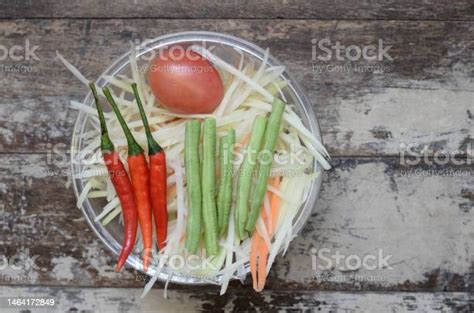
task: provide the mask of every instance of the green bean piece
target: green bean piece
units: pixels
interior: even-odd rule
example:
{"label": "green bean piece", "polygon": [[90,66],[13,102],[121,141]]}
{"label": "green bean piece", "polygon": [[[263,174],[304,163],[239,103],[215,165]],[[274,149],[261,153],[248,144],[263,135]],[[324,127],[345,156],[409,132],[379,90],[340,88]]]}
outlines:
{"label": "green bean piece", "polygon": [[201,228],[202,202],[201,179],[199,152],[200,134],[201,124],[198,120],[187,121],[185,127],[185,166],[187,186],[188,206],[186,240],[185,244],[187,249],[191,253],[196,253],[200,238]]}
{"label": "green bean piece", "polygon": [[206,251],[206,256],[216,255],[218,252],[217,217],[215,193],[215,170],[216,148],[216,121],[212,118],[208,118],[204,120],[202,154],[203,159],[202,162],[202,204],[204,228],[204,235]]}
{"label": "green bean piece", "polygon": [[285,109],[285,103],[279,99],[275,98],[265,133],[265,136],[262,149],[259,154],[258,163],[257,180],[255,186],[255,191],[251,203],[251,209],[249,217],[247,221],[245,229],[249,234],[253,233],[261,208],[264,197],[267,189],[268,179],[272,165],[275,147],[280,131],[282,117]]}
{"label": "green bean piece", "polygon": [[223,201],[225,193],[225,189],[226,171],[226,156],[225,152],[227,143],[229,137],[227,133],[226,135],[219,139],[219,161],[220,159],[219,168],[219,188],[217,194],[217,213],[218,229],[218,233],[220,234],[223,221],[222,222],[223,214]]}
{"label": "green bean piece", "polygon": [[256,163],[257,155],[260,150],[267,122],[267,118],[264,116],[257,116],[253,123],[250,140],[246,150],[243,162],[240,169],[239,178],[237,189],[236,204],[235,212],[236,230],[237,234],[240,239],[244,239],[245,235],[245,225],[247,219],[249,206],[248,202],[251,186],[253,171]]}
{"label": "green bean piece", "polygon": [[233,154],[234,155],[233,151],[236,138],[235,129],[230,129],[226,135],[221,139],[220,146],[220,179],[218,195],[217,199],[218,225],[219,234],[224,234],[227,228],[232,199]]}

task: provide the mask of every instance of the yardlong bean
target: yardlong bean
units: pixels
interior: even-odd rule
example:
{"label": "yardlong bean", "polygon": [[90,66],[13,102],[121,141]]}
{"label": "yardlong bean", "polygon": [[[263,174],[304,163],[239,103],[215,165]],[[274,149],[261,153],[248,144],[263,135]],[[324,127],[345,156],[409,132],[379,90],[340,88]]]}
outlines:
{"label": "yardlong bean", "polygon": [[200,173],[199,147],[201,123],[195,120],[186,122],[185,129],[185,164],[187,188],[188,202],[187,227],[185,246],[190,253],[196,253],[199,242],[201,230],[202,202],[202,197]]}
{"label": "yardlong bean", "polygon": [[212,118],[207,118],[204,122],[203,130],[202,169],[202,205],[204,228],[204,236],[207,256],[215,255],[218,253],[217,216],[215,193],[215,169],[216,147],[216,120]]}
{"label": "yardlong bean", "polygon": [[[251,211],[246,224],[245,230],[251,234],[253,231],[260,212],[264,196],[267,188],[268,178],[273,162],[274,151],[280,130],[282,117],[285,109],[285,103],[276,97],[273,102],[272,109],[265,132],[265,136],[262,149],[259,154],[258,163],[257,180],[255,186],[255,190],[251,204]],[[269,158],[264,158],[262,154],[263,152]]]}
{"label": "yardlong bean", "polygon": [[248,214],[248,200],[251,188],[252,176],[256,161],[258,152],[259,153],[267,122],[267,118],[264,116],[257,116],[253,123],[250,140],[246,150],[243,162],[240,169],[239,178],[237,189],[235,215],[237,236],[242,240],[245,236],[245,227]]}
{"label": "yardlong bean", "polygon": [[226,231],[228,223],[232,199],[233,156],[233,152],[236,136],[234,129],[230,129],[226,135],[221,139],[220,146],[220,180],[217,201],[218,223],[218,230],[221,235]]}

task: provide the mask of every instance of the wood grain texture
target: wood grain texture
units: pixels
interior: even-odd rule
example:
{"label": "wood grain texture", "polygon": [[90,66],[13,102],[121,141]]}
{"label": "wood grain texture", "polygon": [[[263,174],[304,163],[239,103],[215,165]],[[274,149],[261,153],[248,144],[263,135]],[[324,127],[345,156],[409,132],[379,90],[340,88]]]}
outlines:
{"label": "wood grain texture", "polygon": [[[126,20],[46,20],[0,21],[0,35],[5,46],[23,45],[38,46],[35,53],[39,60],[34,59],[19,61],[8,59],[2,63],[0,81],[0,148],[1,152],[44,153],[56,144],[69,145],[73,122],[76,114],[66,106],[69,99],[82,100],[87,91],[54,57],[58,50],[89,78],[94,79],[113,61],[128,50],[130,41],[138,42],[164,34],[192,29],[218,31],[235,35],[271,49],[272,53],[287,65],[290,71],[308,93],[320,122],[325,142],[331,154],[337,156],[391,156],[400,154],[400,144],[412,144],[419,150],[426,146],[431,156],[438,150],[444,149],[451,153],[464,149],[474,139],[472,101],[474,94],[474,24],[470,22],[403,22],[393,21],[235,20]],[[379,40],[391,47],[388,53],[394,60],[370,61],[364,60],[354,61],[333,59],[325,61],[313,57],[311,39],[325,39],[345,45],[378,45]],[[378,71],[361,72],[356,68],[367,68],[371,66],[379,67]],[[6,67],[24,66],[23,70],[14,71]]]}
{"label": "wood grain texture", "polygon": [[265,0],[261,1],[253,0],[248,1],[228,0],[209,0],[191,1],[179,0],[170,2],[162,0],[154,1],[149,0],[131,1],[124,0],[114,1],[113,5],[104,0],[97,1],[89,0],[79,2],[68,0],[56,1],[52,0],[28,1],[9,0],[0,2],[0,18],[185,18],[189,19],[202,18],[223,19],[228,18],[301,19],[360,19],[445,20],[472,20],[474,16],[474,10],[472,2],[468,0],[451,1],[447,0],[410,1],[382,0],[377,1],[359,0],[342,1],[320,0],[307,1],[303,0]]}
{"label": "wood grain texture", "polygon": [[148,313],[175,312],[318,312],[346,312],[355,313],[378,312],[392,312],[396,313],[413,311],[422,313],[435,312],[449,313],[453,312],[468,313],[474,309],[474,302],[470,294],[463,293],[367,293],[317,292],[313,293],[301,292],[264,292],[260,294],[253,294],[237,292],[230,292],[224,296],[219,296],[211,292],[201,290],[189,291],[168,291],[168,298],[164,300],[162,291],[154,290],[144,299],[140,299],[141,290],[133,289],[89,288],[85,289],[56,287],[1,287],[3,309],[7,298],[20,296],[35,298],[54,299],[57,304],[47,311],[51,313],[62,312],[101,312],[105,313],[126,312]]}
{"label": "wood grain texture", "polygon": [[[378,291],[382,290],[427,291],[474,291],[473,261],[474,239],[474,174],[471,166],[430,167],[426,166],[408,167],[400,166],[398,160],[393,158],[358,159],[336,158],[334,162],[335,168],[326,176],[320,199],[299,238],[295,239],[285,257],[279,257],[270,274],[267,286],[268,290],[305,290]],[[0,271],[1,284],[16,285],[20,279],[24,285],[54,285],[92,287],[142,287],[147,277],[129,270],[117,274],[113,272],[115,257],[109,253],[87,224],[80,210],[75,207],[74,193],[64,187],[66,180],[62,173],[63,167],[48,164],[47,155],[39,154],[20,155],[1,154],[0,161],[2,219],[0,225],[2,232],[0,253],[9,259],[22,253],[38,266],[16,270],[9,268]],[[324,256],[331,257],[337,253],[347,256],[354,255],[362,259],[369,254],[379,258],[380,249],[384,257],[390,255],[387,266],[375,269],[362,268],[358,269],[341,268],[335,263],[327,270],[314,266],[315,250],[328,249]],[[248,278],[245,287],[234,281],[231,289],[247,290],[251,288]],[[316,263],[325,265],[320,257]],[[190,288],[171,286],[180,289]]]}
{"label": "wood grain texture", "polygon": [[[37,47],[27,61],[7,57],[0,64],[0,251],[14,266],[0,267],[1,309],[5,298],[18,296],[53,297],[58,301],[57,312],[97,311],[104,312],[238,311],[405,312],[472,312],[474,285],[474,175],[472,164],[431,166],[422,162],[415,166],[401,166],[399,156],[402,144],[413,144],[418,151],[427,146],[430,156],[443,149],[466,156],[465,148],[474,143],[473,121],[474,71],[474,6],[472,1],[339,1],[316,0],[246,1],[244,6],[236,1],[201,0],[198,5],[185,1],[116,1],[112,7],[103,1],[25,1],[8,0],[0,2],[0,34],[2,47]],[[128,50],[130,41],[138,42],[164,34],[186,30],[210,30],[232,34],[268,48],[282,61],[308,93],[320,122],[325,143],[333,157],[334,169],[326,174],[320,199],[300,237],[293,242],[286,256],[277,258],[264,293],[253,293],[249,279],[243,284],[232,282],[227,295],[219,297],[217,288],[170,286],[169,301],[162,300],[162,283],[143,301],[138,298],[147,277],[130,269],[117,274],[112,271],[116,259],[97,238],[76,206],[73,191],[65,188],[68,162],[60,166],[56,154],[53,162],[47,161],[52,150],[67,152],[76,113],[67,106],[70,99],[81,100],[88,91],[54,58],[57,50],[93,80],[113,61]],[[386,45],[393,60],[321,60],[312,56],[312,40],[326,39],[348,46]],[[357,258],[389,256],[388,265],[377,269],[340,267],[318,268],[325,260],[313,257],[324,248],[329,257],[336,253]]]}

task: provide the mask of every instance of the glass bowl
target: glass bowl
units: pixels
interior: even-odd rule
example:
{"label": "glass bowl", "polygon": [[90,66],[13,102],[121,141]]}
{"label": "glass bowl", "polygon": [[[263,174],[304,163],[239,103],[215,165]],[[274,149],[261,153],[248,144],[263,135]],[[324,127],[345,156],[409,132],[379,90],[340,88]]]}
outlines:
{"label": "glass bowl", "polygon": [[[211,32],[196,32],[192,31],[165,35],[148,41],[137,47],[137,59],[145,59],[147,55],[158,49],[175,44],[186,45],[196,43],[212,47],[221,52],[220,57],[228,60],[236,56],[236,48],[243,52],[250,59],[260,63],[263,58],[265,50],[251,43],[236,37],[224,34]],[[123,235],[121,225],[116,221],[104,226],[99,222],[93,221],[100,212],[102,207],[97,201],[87,198],[83,203],[81,209],[90,226],[106,246],[117,256],[120,252]],[[289,103],[293,104],[296,112],[304,124],[318,140],[322,141],[318,123],[309,100],[299,85],[286,70],[281,76],[289,82],[288,86],[283,89],[284,94]],[[322,178],[319,174],[311,185],[307,200],[299,209],[293,222],[295,235],[300,232],[315,206],[320,190]],[[220,275],[210,278],[185,275],[174,272],[169,268],[165,267],[157,276],[159,280],[191,285],[195,284],[218,283],[221,279]],[[71,145],[71,159],[75,160],[78,154],[84,147],[84,143],[80,135],[91,129],[87,114],[81,111],[78,115],[74,128]],[[102,88],[107,85],[104,76],[115,76],[130,70],[130,51],[122,56],[107,69],[102,74],[96,81],[98,87]],[[132,253],[126,262],[129,266],[150,276],[155,275],[155,269],[152,265],[144,273],[139,253]],[[82,179],[73,178],[73,186],[77,198],[83,189],[85,184]],[[71,162],[72,175],[82,172],[82,164],[75,162]],[[95,108],[93,97],[90,92],[82,102],[86,105]],[[283,65],[276,59],[270,55],[268,59],[268,64],[274,66]],[[320,166],[315,160],[314,167],[316,171],[322,171]],[[250,271],[248,263],[245,267],[245,274]]]}

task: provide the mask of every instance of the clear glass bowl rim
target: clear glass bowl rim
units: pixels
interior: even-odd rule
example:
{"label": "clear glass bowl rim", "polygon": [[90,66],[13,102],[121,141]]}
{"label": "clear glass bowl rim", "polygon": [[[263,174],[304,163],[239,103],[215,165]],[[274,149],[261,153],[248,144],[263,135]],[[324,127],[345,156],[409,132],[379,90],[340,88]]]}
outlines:
{"label": "clear glass bowl rim", "polygon": [[[239,49],[262,61],[265,51],[256,45],[240,38],[226,34],[206,31],[189,31],[167,34],[145,42],[138,47],[137,57],[150,51],[164,46],[192,41],[205,41],[210,43],[225,44]],[[322,142],[320,128],[310,101],[300,86],[286,69],[282,76],[289,81],[288,87],[299,103],[299,108],[303,113],[308,128],[315,137]],[[83,213],[89,225],[101,240],[117,257],[120,252],[121,244],[101,224],[94,221],[96,215],[90,202],[87,198],[81,207]],[[293,228],[295,235],[299,234],[314,208],[320,192],[322,181],[322,174],[318,176],[313,182],[307,199],[296,217]],[[213,283],[219,283],[221,275],[211,278],[204,278],[189,276],[174,272],[165,267],[158,275],[158,280],[187,285],[197,285]],[[102,88],[107,84],[104,78],[105,75],[115,75],[129,65],[130,50],[119,58],[100,75],[96,81],[97,87]],[[86,114],[80,111],[75,122],[71,144],[71,160],[74,159],[82,140],[79,136],[85,129],[87,120]],[[131,267],[150,276],[155,275],[155,268],[150,266],[146,274],[138,257],[128,257],[127,264]],[[72,179],[76,199],[78,198],[84,186],[81,179]],[[93,107],[93,98],[90,91],[82,103]],[[268,59],[269,64],[275,66],[283,65],[277,59],[270,55]],[[71,161],[71,168],[72,174],[80,172],[80,166]],[[315,161],[314,166],[321,170],[320,165]],[[248,263],[245,268],[247,274],[250,270]]]}

